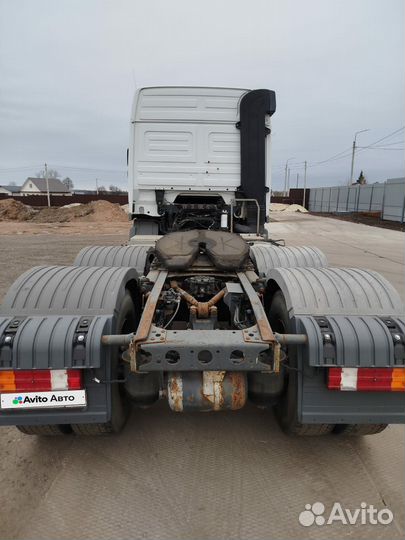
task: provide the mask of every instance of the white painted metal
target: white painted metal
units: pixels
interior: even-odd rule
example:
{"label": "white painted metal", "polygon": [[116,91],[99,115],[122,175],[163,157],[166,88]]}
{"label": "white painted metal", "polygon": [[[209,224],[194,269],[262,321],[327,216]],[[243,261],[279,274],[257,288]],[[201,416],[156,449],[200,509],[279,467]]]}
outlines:
{"label": "white painted metal", "polygon": [[[0,409],[12,409],[19,410],[26,409],[49,408],[82,407],[86,405],[86,390],[70,390],[68,391],[40,392],[18,392],[1,394],[0,399]],[[18,404],[15,403],[17,400]]]}
{"label": "white painted metal", "polygon": [[357,391],[357,376],[358,372],[357,368],[352,368],[344,367],[342,369],[341,376],[340,389],[348,391]]}
{"label": "white painted metal", "polygon": [[[131,119],[131,139],[129,153],[129,208],[136,214],[145,214],[151,216],[158,216],[155,194],[156,189],[165,191],[165,201],[172,202],[181,194],[193,195],[204,194],[220,195],[228,205],[234,197],[234,193],[240,185],[240,132],[235,125],[239,120],[239,106],[241,98],[248,90],[244,89],[196,87],[155,87],[139,89],[135,95]],[[270,137],[267,137],[267,151],[266,158],[267,180],[266,184],[270,189]]]}
{"label": "white painted metal", "polygon": [[52,390],[67,390],[68,388],[68,379],[67,370],[52,370],[50,371],[51,379],[51,386]]}

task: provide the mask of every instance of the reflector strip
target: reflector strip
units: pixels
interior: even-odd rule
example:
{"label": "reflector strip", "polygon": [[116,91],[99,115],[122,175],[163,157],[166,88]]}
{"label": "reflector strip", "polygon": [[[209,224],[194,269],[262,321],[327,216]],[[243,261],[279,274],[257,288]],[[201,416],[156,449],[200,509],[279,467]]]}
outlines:
{"label": "reflector strip", "polygon": [[405,391],[405,368],[348,368],[329,368],[328,377],[328,389],[332,390],[353,391]]}

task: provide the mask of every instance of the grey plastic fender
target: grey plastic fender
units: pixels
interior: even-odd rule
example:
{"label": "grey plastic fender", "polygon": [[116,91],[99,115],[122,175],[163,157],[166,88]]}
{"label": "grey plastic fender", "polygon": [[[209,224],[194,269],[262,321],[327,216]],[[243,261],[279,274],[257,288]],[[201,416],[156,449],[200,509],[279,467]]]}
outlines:
{"label": "grey plastic fender", "polygon": [[[50,266],[52,267],[36,267],[24,273],[11,286],[0,309],[0,369],[56,369],[72,367],[101,367],[108,349],[101,346],[101,337],[105,332],[115,333],[116,314],[126,292],[126,287],[137,279],[137,273],[133,268],[77,267]],[[79,334],[85,337],[78,339]]]}
{"label": "grey plastic fender", "polygon": [[322,251],[315,247],[290,247],[278,246],[267,243],[257,243],[250,247],[250,256],[254,263],[260,277],[268,277],[271,270],[275,268],[314,267],[328,267],[328,260]]}
{"label": "grey plastic fender", "polygon": [[60,315],[94,315],[109,314],[113,315],[122,300],[126,286],[131,281],[136,281],[138,277],[136,270],[132,268],[73,266],[46,266],[44,267],[35,267],[22,274],[11,286],[5,297],[0,309],[0,315]]}
{"label": "grey plastic fender", "polygon": [[126,246],[91,246],[83,248],[76,257],[74,262],[74,266],[91,266],[130,267],[135,268],[140,277],[144,275],[146,263],[152,246],[146,245],[130,245]]}
{"label": "grey plastic fender", "polygon": [[309,366],[382,367],[405,365],[405,330],[404,307],[398,293],[388,281],[376,272],[352,268],[291,268],[271,270],[269,274],[269,281],[275,282],[283,293],[290,318],[294,320],[296,332],[308,334],[308,343],[305,352]]}
{"label": "grey plastic fender", "polygon": [[291,268],[271,270],[269,277],[283,292],[290,317],[297,333],[306,333],[309,343],[304,347],[297,348],[298,388],[298,417],[301,422],[342,424],[362,423],[366,424],[381,423],[405,423],[404,393],[400,392],[389,392],[335,391],[327,389],[325,367],[356,368],[405,367],[405,328],[404,307],[397,292],[388,281],[376,272],[351,268]]}
{"label": "grey plastic fender", "polygon": [[354,268],[329,268],[292,268],[274,269],[269,272],[269,280],[275,281],[283,293],[291,317],[299,314],[318,315],[387,315],[396,316],[404,314],[404,307],[399,295],[393,286],[377,272]]}

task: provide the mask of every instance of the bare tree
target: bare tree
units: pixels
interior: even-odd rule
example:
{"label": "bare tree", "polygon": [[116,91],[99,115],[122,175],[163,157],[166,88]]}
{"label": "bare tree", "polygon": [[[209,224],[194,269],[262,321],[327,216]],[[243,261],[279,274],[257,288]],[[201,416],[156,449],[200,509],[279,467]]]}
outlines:
{"label": "bare tree", "polygon": [[109,188],[110,191],[116,193],[121,193],[122,191],[122,189],[115,185],[110,185]]}
{"label": "bare tree", "polygon": [[98,189],[99,194],[104,193],[108,192],[106,191],[108,190],[104,187],[106,186],[101,185],[103,186],[99,186]]}
{"label": "bare tree", "polygon": [[361,185],[365,185],[367,182],[363,172],[363,170],[361,170],[361,172],[357,181],[357,183]]}
{"label": "bare tree", "polygon": [[[58,171],[54,169],[50,169],[49,167],[48,172],[48,178],[57,179],[61,176],[60,175]],[[45,171],[44,169],[36,173],[36,177],[39,178],[45,178]]]}
{"label": "bare tree", "polygon": [[67,177],[61,181],[65,185],[67,189],[71,191],[74,187],[74,184],[72,180],[68,177]]}
{"label": "bare tree", "polygon": [[16,186],[16,182],[15,181],[11,181],[9,184],[9,186]]}

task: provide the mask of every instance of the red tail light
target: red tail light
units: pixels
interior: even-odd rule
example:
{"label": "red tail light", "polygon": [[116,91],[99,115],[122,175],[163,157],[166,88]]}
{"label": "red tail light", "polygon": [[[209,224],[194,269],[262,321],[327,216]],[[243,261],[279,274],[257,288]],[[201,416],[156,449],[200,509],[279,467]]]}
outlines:
{"label": "red tail light", "polygon": [[9,392],[22,391],[20,392],[63,390],[75,390],[83,388],[82,370],[74,369],[66,370],[16,370],[0,371],[0,392],[6,393]]}
{"label": "red tail light", "polygon": [[328,389],[332,390],[355,391],[405,391],[405,368],[329,368],[328,379]]}
{"label": "red tail light", "polygon": [[81,389],[83,388],[82,379],[82,370],[81,370],[75,369],[77,370],[67,370],[68,388],[70,390],[76,390]]}
{"label": "red tail light", "polygon": [[47,391],[52,390],[50,370],[24,370],[22,371],[14,371],[15,385],[15,390],[28,392],[33,391]]}

